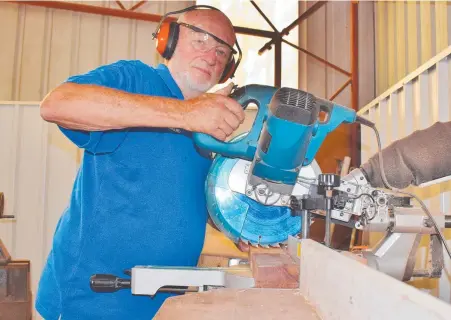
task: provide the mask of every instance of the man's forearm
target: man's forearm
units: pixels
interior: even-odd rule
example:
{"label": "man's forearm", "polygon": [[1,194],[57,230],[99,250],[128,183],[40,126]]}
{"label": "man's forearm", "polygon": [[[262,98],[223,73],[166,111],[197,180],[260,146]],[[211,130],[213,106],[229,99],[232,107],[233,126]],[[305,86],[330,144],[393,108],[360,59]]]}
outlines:
{"label": "man's forearm", "polygon": [[[393,187],[400,188],[404,188],[410,185],[417,185],[446,176],[451,175],[451,122],[437,122],[432,126],[423,130],[419,130],[408,136],[393,143],[382,151],[385,172],[387,180]],[[382,180],[379,159],[376,153],[367,162],[362,165],[370,184],[374,187],[383,187],[384,184]]]}
{"label": "man's forearm", "polygon": [[168,98],[134,94],[95,85],[82,85],[71,83],[65,83],[49,94],[41,103],[41,116],[46,120],[66,128],[78,130],[97,131],[119,129],[130,127],[162,127],[183,128],[183,116],[184,108],[183,101]]}

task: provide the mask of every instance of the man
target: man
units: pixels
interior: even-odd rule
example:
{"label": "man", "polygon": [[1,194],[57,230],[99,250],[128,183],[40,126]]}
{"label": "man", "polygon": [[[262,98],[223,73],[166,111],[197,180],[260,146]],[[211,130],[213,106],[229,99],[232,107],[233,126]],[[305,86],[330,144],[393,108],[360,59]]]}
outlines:
{"label": "man", "polygon": [[197,27],[214,35],[222,41],[214,40],[181,24],[178,43],[172,58],[164,65],[153,68],[138,61],[120,61],[71,78],[51,92],[42,102],[41,115],[45,120],[59,125],[63,133],[78,146],[85,149],[83,162],[76,178],[70,202],[57,225],[52,248],[40,281],[36,304],[36,308],[45,319],[151,319],[169,294],[158,294],[153,298],[132,295],[129,290],[103,294],[92,292],[89,286],[90,275],[97,273],[120,274],[136,265],[193,266],[197,264],[203,244],[207,219],[204,184],[210,161],[193,144],[190,132],[204,132],[224,141],[245,119],[241,105],[226,96],[231,90],[231,85],[216,94],[205,93],[218,82],[231,53],[235,38],[232,24],[223,13],[212,10],[187,11],[178,21]]}

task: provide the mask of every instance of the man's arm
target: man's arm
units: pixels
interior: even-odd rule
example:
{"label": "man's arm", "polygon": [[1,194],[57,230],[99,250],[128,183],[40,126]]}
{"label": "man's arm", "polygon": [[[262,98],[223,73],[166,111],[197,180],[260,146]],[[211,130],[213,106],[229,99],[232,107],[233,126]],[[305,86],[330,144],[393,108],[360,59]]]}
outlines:
{"label": "man's arm", "polygon": [[193,99],[183,100],[127,93],[127,92],[96,85],[92,85],[69,83],[64,83],[47,95],[41,104],[41,115],[44,120],[55,123],[64,128],[89,131],[101,131],[134,127],[160,127],[181,128],[189,131],[207,133],[222,141],[235,130],[244,119],[244,113],[240,105],[232,99],[226,96],[231,90],[232,84],[216,94],[205,94]]}
{"label": "man's arm", "polygon": [[[451,175],[451,122],[438,122],[426,129],[417,131],[408,136],[393,143],[381,151],[382,153],[385,174],[388,181],[394,188],[405,188],[411,185],[416,185]],[[378,154],[375,154],[365,163],[361,167],[366,175],[369,183],[374,187],[385,187],[382,179]]]}

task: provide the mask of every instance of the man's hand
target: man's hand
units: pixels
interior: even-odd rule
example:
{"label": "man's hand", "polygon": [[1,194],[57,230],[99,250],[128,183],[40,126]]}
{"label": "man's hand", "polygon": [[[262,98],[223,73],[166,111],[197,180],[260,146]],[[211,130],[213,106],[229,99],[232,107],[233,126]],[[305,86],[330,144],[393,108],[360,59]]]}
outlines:
{"label": "man's hand", "polygon": [[234,84],[230,83],[228,86],[214,93],[206,93],[198,97],[192,99],[186,100],[186,111],[184,115],[184,127],[189,131],[209,134],[219,140],[223,141],[235,131],[244,120],[244,112],[241,105],[233,99],[228,97]]}

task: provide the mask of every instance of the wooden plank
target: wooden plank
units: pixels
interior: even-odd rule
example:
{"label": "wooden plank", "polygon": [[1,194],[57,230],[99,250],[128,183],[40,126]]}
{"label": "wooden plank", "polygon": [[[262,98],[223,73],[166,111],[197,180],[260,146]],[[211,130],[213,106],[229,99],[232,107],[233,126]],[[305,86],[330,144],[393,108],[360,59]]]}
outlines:
{"label": "wooden plank", "polygon": [[396,1],[396,70],[397,68],[396,75],[396,80],[403,78],[406,74],[406,64],[407,60],[406,51],[406,32],[405,28],[406,20],[405,9],[405,5],[404,1]]}
{"label": "wooden plank", "polygon": [[435,4],[435,18],[436,42],[435,40],[436,46],[436,53],[438,53],[445,49],[448,45],[448,7],[448,3],[444,1],[435,1],[434,6]]}
{"label": "wooden plank", "polygon": [[201,253],[202,255],[219,257],[248,259],[248,253],[240,251],[234,243],[221,232],[211,226],[212,225],[207,224],[204,245]]}
{"label": "wooden plank", "polygon": [[281,288],[294,289],[299,287],[299,263],[293,260],[288,253],[283,251],[280,253],[265,253],[259,252],[255,253],[251,253],[251,267],[255,281],[255,287],[260,288]]}
{"label": "wooden plank", "polygon": [[395,42],[395,38],[396,34],[395,35],[396,19],[395,21],[396,13],[396,6],[395,2],[386,2],[387,10],[386,22],[387,28],[387,64],[388,82],[388,86],[392,86],[401,76],[397,76],[397,69],[396,65],[397,63],[396,59],[397,55]]}
{"label": "wooden plank", "polygon": [[413,287],[366,266],[359,262],[313,241],[308,240],[302,240],[298,250],[301,260],[300,271],[300,291],[315,307],[320,317],[325,320],[332,319],[345,319],[350,320],[373,319],[396,320],[400,319],[419,320],[448,320],[451,313],[451,306]]}
{"label": "wooden plank", "polygon": [[420,1],[420,21],[421,51],[421,58],[420,60],[422,64],[432,57],[432,36],[431,13],[431,3],[428,1]]}
{"label": "wooden plank", "polygon": [[417,6],[415,2],[406,2],[407,12],[407,52],[409,53],[407,56],[407,73],[411,72],[417,68],[418,64],[418,35],[417,12]]}
{"label": "wooden plank", "polygon": [[270,320],[274,319],[295,320],[301,319],[306,320],[320,320],[310,302],[305,300],[298,290],[290,289],[219,289],[201,293],[187,294],[183,296],[173,297],[167,299],[154,318],[156,320],[176,320],[180,319],[191,320],[222,320],[253,319]]}
{"label": "wooden plank", "polygon": [[377,81],[376,85],[377,91],[376,93],[377,95],[383,92],[388,86],[387,59],[387,26],[386,21],[387,17],[386,12],[386,2],[376,2],[376,35],[376,75]]}

